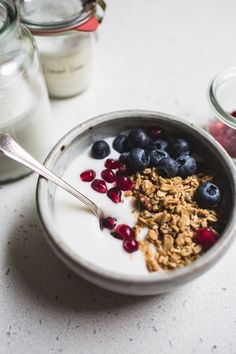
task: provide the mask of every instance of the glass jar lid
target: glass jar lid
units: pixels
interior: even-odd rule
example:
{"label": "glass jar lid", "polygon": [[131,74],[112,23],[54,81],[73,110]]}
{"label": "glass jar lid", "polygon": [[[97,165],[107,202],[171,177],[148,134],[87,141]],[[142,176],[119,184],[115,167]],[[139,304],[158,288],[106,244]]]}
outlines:
{"label": "glass jar lid", "polygon": [[60,0],[55,1],[49,0],[15,0],[20,16],[21,21],[34,35],[51,35],[71,30],[84,31],[95,31],[102,19],[102,15],[99,14],[99,7],[104,13],[106,6],[105,2],[102,0],[66,0],[68,1]]}

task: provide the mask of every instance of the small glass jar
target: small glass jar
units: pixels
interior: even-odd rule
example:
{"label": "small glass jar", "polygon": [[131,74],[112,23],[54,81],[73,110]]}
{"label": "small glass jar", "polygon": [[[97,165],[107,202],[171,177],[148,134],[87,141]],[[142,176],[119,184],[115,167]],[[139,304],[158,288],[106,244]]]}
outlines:
{"label": "small glass jar", "polygon": [[56,98],[65,98],[77,95],[84,91],[89,86],[92,70],[92,41],[91,32],[96,30],[101,19],[97,15],[97,7],[98,3],[105,11],[105,3],[101,0],[95,1],[65,0],[50,1],[52,0],[18,0],[17,3],[19,7],[21,20],[35,36],[36,41],[40,54],[42,66],[48,89],[49,95]]}
{"label": "small glass jar", "polygon": [[234,160],[236,163],[236,94],[236,67],[233,67],[222,72],[217,75],[212,81],[209,90],[208,94],[209,100],[213,113],[211,118],[208,123],[208,130],[214,137],[225,149],[228,153]]}
{"label": "small glass jar", "polygon": [[[42,162],[54,142],[50,106],[46,86],[42,75],[40,69],[38,54],[33,37],[27,29],[20,24],[15,5],[13,1],[9,0],[0,0],[0,130],[9,134],[27,151],[40,161]],[[30,173],[29,169],[24,167],[12,160],[1,156],[0,159],[0,181],[3,182],[16,179]]]}

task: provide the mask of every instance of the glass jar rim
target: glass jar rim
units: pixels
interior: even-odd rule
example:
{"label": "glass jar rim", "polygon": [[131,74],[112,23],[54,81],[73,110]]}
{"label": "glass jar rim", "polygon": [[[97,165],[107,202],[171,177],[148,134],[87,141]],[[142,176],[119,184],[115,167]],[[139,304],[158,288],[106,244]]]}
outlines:
{"label": "glass jar rim", "polygon": [[235,78],[236,81],[236,67],[232,67],[222,71],[215,76],[211,82],[210,85],[208,92],[208,97],[210,105],[217,117],[227,125],[235,129],[236,127],[236,119],[228,112],[223,108],[217,97],[217,91],[221,85],[230,80],[234,78]]}
{"label": "glass jar rim", "polygon": [[20,21],[30,30],[32,34],[44,36],[62,33],[72,30],[83,31],[95,31],[102,20],[102,16],[97,14],[97,6],[99,6],[104,12],[106,7],[104,0],[81,0],[77,2],[81,4],[81,9],[76,9],[76,11],[67,18],[62,19],[58,20],[52,19],[48,20],[40,19],[36,19],[31,15],[35,12],[27,13],[24,9],[24,1],[16,0],[17,5],[20,18]]}

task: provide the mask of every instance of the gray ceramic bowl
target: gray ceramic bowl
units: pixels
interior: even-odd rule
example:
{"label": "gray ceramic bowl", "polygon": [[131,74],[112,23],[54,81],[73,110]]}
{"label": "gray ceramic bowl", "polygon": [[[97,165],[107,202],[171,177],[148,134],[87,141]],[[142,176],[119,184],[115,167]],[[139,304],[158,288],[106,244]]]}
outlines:
{"label": "gray ceramic bowl", "polygon": [[38,179],[37,194],[37,205],[39,215],[46,238],[54,251],[71,269],[87,280],[101,287],[120,293],[138,295],[146,295],[166,292],[192,280],[206,271],[218,261],[229,247],[233,239],[236,228],[236,211],[235,202],[236,182],[234,165],[230,158],[220,145],[206,132],[190,123],[184,122],[168,115],[150,111],[131,110],[108,113],[94,118],[76,127],[69,132],[58,142],[49,155],[45,162],[46,166],[61,177],[64,172],[77,156],[78,151],[82,152],[96,140],[115,135],[125,130],[136,127],[145,127],[156,125],[160,125],[172,134],[177,133],[187,138],[191,143],[194,149],[205,158],[207,164],[215,170],[222,184],[224,191],[223,203],[227,203],[228,218],[226,227],[219,240],[210,250],[190,265],[178,270],[160,274],[150,274],[137,276],[123,275],[91,265],[70,249],[65,242],[58,241],[59,237],[55,224],[53,215],[54,205],[54,197],[56,186],[42,178]]}

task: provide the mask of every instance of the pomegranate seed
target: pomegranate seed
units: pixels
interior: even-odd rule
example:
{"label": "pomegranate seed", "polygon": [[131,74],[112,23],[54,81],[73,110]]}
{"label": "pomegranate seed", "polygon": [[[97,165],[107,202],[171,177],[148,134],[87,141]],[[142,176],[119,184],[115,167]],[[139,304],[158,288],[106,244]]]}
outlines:
{"label": "pomegranate seed", "polygon": [[115,203],[119,203],[121,200],[121,191],[116,187],[112,187],[114,188],[109,189],[107,193],[107,196]]}
{"label": "pomegranate seed", "polygon": [[116,239],[123,240],[123,237],[119,232],[113,231],[111,233],[112,236],[116,238]]}
{"label": "pomegranate seed", "polygon": [[105,167],[109,169],[115,169],[115,170],[119,168],[120,164],[121,163],[117,160],[113,159],[107,159],[105,162]]}
{"label": "pomegranate seed", "polygon": [[118,174],[116,176],[116,184],[118,188],[124,191],[132,190],[133,186],[133,184],[130,178],[130,177],[124,175]]}
{"label": "pomegranate seed", "polygon": [[110,217],[106,217],[108,218],[104,218],[102,221],[102,225],[103,227],[108,229],[111,230],[116,226],[117,220],[116,218]]}
{"label": "pomegranate seed", "polygon": [[107,192],[107,188],[106,184],[103,180],[97,179],[96,179],[92,182],[91,186],[94,190],[100,193],[105,193]]}
{"label": "pomegranate seed", "polygon": [[116,227],[115,232],[119,233],[122,237],[124,239],[134,238],[135,236],[133,228],[132,228],[129,226],[125,224],[121,224]]}
{"label": "pomegranate seed", "polygon": [[118,239],[124,239],[122,240],[129,239],[134,239],[135,236],[133,228],[125,224],[121,224],[117,226],[113,232],[111,232],[111,235]]}
{"label": "pomegranate seed", "polygon": [[91,170],[87,170],[83,171],[80,175],[81,180],[85,182],[90,182],[94,180],[92,179],[94,179],[96,175],[95,171]]}
{"label": "pomegranate seed", "polygon": [[115,182],[115,176],[114,172],[110,169],[106,169],[101,172],[101,176],[106,182],[111,183]]}
{"label": "pomegranate seed", "polygon": [[195,242],[203,247],[204,250],[206,250],[213,246],[217,240],[218,236],[217,232],[210,228],[199,228],[196,232],[194,238]]}
{"label": "pomegranate seed", "polygon": [[126,251],[130,253],[134,252],[138,250],[138,243],[135,239],[131,238],[132,239],[125,239],[123,242],[123,247]]}
{"label": "pomegranate seed", "polygon": [[[116,226],[115,230],[112,232],[117,235],[115,236],[116,235],[111,235],[122,240],[122,239],[124,240],[130,238],[134,238],[134,230],[129,226],[125,224],[121,224],[121,225]],[[116,234],[120,234],[118,235]]]}
{"label": "pomegranate seed", "polygon": [[124,176],[124,174],[118,170],[119,171],[116,171],[115,175],[116,179],[120,177],[120,176]]}
{"label": "pomegranate seed", "polygon": [[155,139],[159,137],[162,133],[162,129],[159,127],[151,127],[153,128],[149,128],[147,133],[148,133],[149,136],[153,139]]}
{"label": "pomegranate seed", "polygon": [[126,165],[122,163],[121,162],[117,172],[118,174],[119,172],[123,174],[128,174],[128,169]]}

